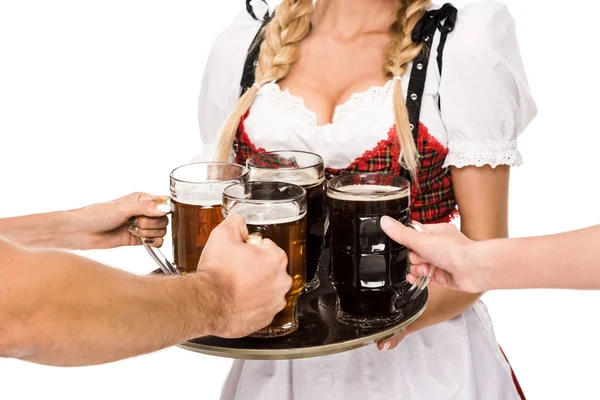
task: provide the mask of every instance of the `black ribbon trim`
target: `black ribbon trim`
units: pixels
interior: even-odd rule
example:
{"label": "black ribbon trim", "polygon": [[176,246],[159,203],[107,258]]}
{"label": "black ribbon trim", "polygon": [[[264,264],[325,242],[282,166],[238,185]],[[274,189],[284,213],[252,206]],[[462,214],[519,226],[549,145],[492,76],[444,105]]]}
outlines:
{"label": "black ribbon trim", "polygon": [[[438,69],[441,77],[443,65],[443,53],[448,35],[454,28],[456,23],[458,10],[452,4],[447,3],[437,10],[432,10],[428,11],[415,27],[412,34],[412,40],[415,42],[422,42],[430,48],[431,44],[426,42],[433,39],[433,35],[437,28],[440,32],[440,40],[437,49],[437,55],[436,60],[438,65]],[[441,111],[441,101],[438,96],[438,107]],[[411,75],[411,81],[413,79]]]}
{"label": "black ribbon trim", "polygon": [[255,79],[255,70],[257,66],[259,53],[261,44],[264,39],[263,31],[266,24],[270,21],[270,17],[267,15],[264,20],[262,25],[255,36],[249,49],[247,57],[245,61],[242,77],[240,84],[241,88],[240,96],[244,94],[254,83]]}
{"label": "black ribbon trim", "polygon": [[[267,10],[261,27],[257,32],[248,51],[247,57],[245,61],[242,76],[240,83],[241,90],[240,91],[240,97],[255,83],[255,70],[257,66],[259,53],[260,49],[260,45],[264,39],[264,35],[263,34],[264,28],[271,18]],[[235,152],[237,152],[239,144],[237,143],[237,139],[234,139],[233,146]],[[252,12],[248,11],[255,19],[257,19]],[[247,6],[251,8],[249,5],[250,1],[246,0]]]}
{"label": "black ribbon trim", "polygon": [[456,23],[457,15],[457,9],[448,3],[441,7],[438,11],[438,28],[441,34],[437,52],[437,58],[438,68],[441,76],[442,69],[442,65],[443,61],[442,57],[448,34],[454,29]]}
{"label": "black ribbon trim", "polygon": [[[414,29],[411,37],[414,42],[423,43],[423,47],[420,53],[413,61],[406,102],[410,126],[415,143],[417,145],[418,131],[422,101],[432,46],[435,33],[439,29],[441,33],[441,38],[437,58],[438,66],[441,76],[443,50],[448,33],[453,30],[456,19],[457,9],[448,3],[443,5],[440,9],[427,11],[417,24]],[[402,176],[409,179],[408,172],[403,168]],[[443,25],[441,21],[445,21]]]}
{"label": "black ribbon trim", "polygon": [[[415,145],[417,143],[419,124],[423,93],[426,80],[432,42],[437,28],[436,10],[432,10],[427,12],[416,25],[412,34],[412,40],[423,44],[422,50],[412,62],[412,67],[406,99],[406,104],[409,120],[410,127]],[[411,180],[408,170],[403,168],[400,175],[406,179]]]}
{"label": "black ribbon trim", "polygon": [[[246,8],[247,12],[251,15],[253,19],[258,20],[262,20],[258,18],[254,12],[253,7],[250,3],[254,0],[246,0]],[[267,6],[267,10],[265,14],[262,19],[263,21],[267,19],[269,15],[268,10],[268,3],[264,0],[260,0]]]}

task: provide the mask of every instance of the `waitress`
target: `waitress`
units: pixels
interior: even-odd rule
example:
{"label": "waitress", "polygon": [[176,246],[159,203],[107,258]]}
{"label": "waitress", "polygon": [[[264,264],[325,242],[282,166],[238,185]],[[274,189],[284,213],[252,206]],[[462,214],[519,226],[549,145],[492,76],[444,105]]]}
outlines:
{"label": "waitress", "polygon": [[[459,213],[462,233],[474,240],[507,237],[509,168],[522,162],[516,140],[536,114],[517,44],[514,21],[504,4],[493,2],[474,3],[458,10],[449,5],[438,7],[425,0],[283,0],[274,13],[248,7],[215,41],[204,74],[200,98],[200,128],[205,149],[203,157],[221,160],[235,158],[239,164],[258,152],[283,149],[313,152],[323,156],[328,176],[349,172],[390,172],[412,179],[411,218],[424,223],[448,222]],[[489,315],[478,294],[459,292],[437,286],[431,287],[428,307],[422,317],[408,327],[405,340],[393,350],[393,342],[382,345],[390,351],[378,351],[375,345],[327,357],[286,361],[235,361],[222,395],[222,399],[249,400],[260,399],[295,400],[316,399],[349,400],[427,399],[496,400],[519,399],[524,397],[495,339]]]}

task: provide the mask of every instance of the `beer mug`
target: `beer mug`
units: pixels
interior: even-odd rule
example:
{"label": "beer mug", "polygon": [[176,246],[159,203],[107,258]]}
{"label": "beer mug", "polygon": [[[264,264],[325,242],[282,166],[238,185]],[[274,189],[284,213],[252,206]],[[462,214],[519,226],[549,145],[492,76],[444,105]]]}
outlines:
{"label": "beer mug", "polygon": [[[269,326],[250,335],[254,337],[268,338],[282,336],[292,333],[298,328],[297,301],[305,286],[306,280],[306,192],[301,186],[280,182],[246,182],[229,186],[223,193],[223,214],[226,218],[231,213],[239,214],[245,218],[250,237],[255,236],[269,239],[286,252],[288,260],[287,271],[294,281],[291,288],[286,295],[286,307],[276,315]],[[248,265],[248,273],[251,274],[253,268],[260,268],[260,265]]]}
{"label": "beer mug", "polygon": [[327,222],[324,164],[322,157],[316,154],[302,151],[274,151],[255,155],[247,160],[247,167],[249,171],[249,180],[256,181],[277,181],[291,183],[301,186],[306,190],[307,206],[307,240],[306,249],[307,264],[305,292],[309,292],[319,287],[320,283],[318,272],[319,261],[323,252],[325,241],[325,233]]}
{"label": "beer mug", "polygon": [[393,241],[380,229],[380,220],[382,216],[387,215],[418,231],[424,231],[422,225],[410,220],[410,182],[396,175],[377,173],[358,173],[334,177],[327,184],[328,207],[330,214],[330,276],[337,293],[336,317],[340,322],[365,328],[380,327],[395,323],[402,318],[402,307],[421,293],[428,284],[422,280],[417,283],[416,290],[407,289],[406,278],[409,271],[408,248]]}
{"label": "beer mug", "polygon": [[229,163],[210,162],[208,163],[194,163],[178,167],[170,173],[170,197],[174,263],[169,261],[160,250],[144,244],[149,253],[165,274],[174,275],[190,273],[196,271],[200,257],[211,232],[223,219],[221,206],[223,191],[227,186],[244,181],[247,177],[247,169],[241,165]]}

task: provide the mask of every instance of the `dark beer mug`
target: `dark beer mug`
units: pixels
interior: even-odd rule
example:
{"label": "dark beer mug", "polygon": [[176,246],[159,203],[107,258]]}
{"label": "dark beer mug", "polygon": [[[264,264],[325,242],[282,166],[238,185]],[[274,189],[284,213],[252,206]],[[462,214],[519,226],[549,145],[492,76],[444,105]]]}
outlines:
{"label": "dark beer mug", "polygon": [[320,284],[318,273],[319,262],[325,245],[325,231],[327,223],[324,164],[322,157],[316,154],[302,151],[274,151],[255,155],[247,160],[247,166],[249,170],[249,179],[253,181],[277,181],[295,184],[301,186],[306,190],[307,206],[307,242],[306,246],[307,256],[306,286],[304,291],[309,292],[317,288]]}
{"label": "dark beer mug", "polygon": [[[269,326],[254,333],[249,336],[266,338],[282,336],[292,333],[298,328],[297,301],[305,286],[306,280],[306,192],[301,186],[280,182],[248,182],[233,185],[225,189],[223,196],[223,215],[238,214],[245,218],[249,233],[249,240],[255,238],[268,238],[285,251],[288,258],[287,272],[293,279],[292,287],[286,295],[287,304],[284,309],[277,314]],[[248,273],[251,274],[253,268],[260,268],[260,265],[248,265]]]}
{"label": "dark beer mug", "polygon": [[221,204],[224,189],[233,184],[245,181],[248,172],[244,166],[230,163],[208,162],[206,163],[194,163],[175,168],[170,175],[170,194],[172,231],[174,260],[172,264],[158,249],[145,245],[146,249],[158,264],[164,273],[173,275],[195,272],[203,249],[212,231],[223,219]]}
{"label": "dark beer mug", "polygon": [[409,270],[408,251],[406,247],[391,240],[380,228],[380,218],[386,215],[418,230],[423,230],[419,224],[410,220],[410,182],[393,174],[365,173],[343,175],[332,178],[328,183],[327,190],[330,223],[329,227],[330,239],[330,276],[338,297],[336,317],[340,322],[365,328],[380,327],[395,323],[402,318],[402,307],[419,294],[426,286],[426,282],[421,282],[416,291],[407,290],[406,277]]}

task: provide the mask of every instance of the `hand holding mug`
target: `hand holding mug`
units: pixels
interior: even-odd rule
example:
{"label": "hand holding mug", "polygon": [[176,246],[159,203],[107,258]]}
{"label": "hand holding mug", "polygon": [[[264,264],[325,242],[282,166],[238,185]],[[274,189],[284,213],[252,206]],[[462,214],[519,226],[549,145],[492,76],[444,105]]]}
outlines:
{"label": "hand holding mug", "polygon": [[[272,323],[260,330],[250,335],[254,337],[274,337],[287,335],[295,331],[299,326],[297,311],[297,301],[306,284],[306,192],[301,186],[279,182],[246,182],[229,186],[223,193],[223,215],[240,214],[244,219],[251,237],[270,239],[287,254],[287,273],[292,279],[292,286],[285,296],[286,302],[285,308],[274,317]],[[261,264],[253,262],[244,273],[256,273],[254,268],[262,268]],[[266,289],[262,288],[257,296],[264,295]]]}
{"label": "hand holding mug", "polygon": [[373,173],[343,174],[333,178],[328,182],[327,191],[330,226],[330,276],[337,295],[336,319],[340,322],[363,328],[379,328],[399,322],[403,316],[402,308],[417,297],[426,288],[428,280],[420,279],[413,288],[406,289],[406,276],[408,268],[408,251],[406,247],[391,240],[380,228],[380,220],[386,213],[403,224],[419,229],[419,224],[410,219],[410,182],[393,174]]}
{"label": "hand holding mug", "polygon": [[213,327],[213,334],[220,337],[229,338],[244,337],[270,324],[274,316],[287,305],[286,294],[292,286],[292,279],[287,272],[288,259],[285,252],[268,239],[256,240],[249,240],[247,225],[243,217],[236,214],[230,214],[221,224],[212,231],[201,257],[197,272],[191,276],[204,280],[212,295],[210,304],[217,308],[210,315],[215,317],[206,324]]}
{"label": "hand holding mug", "polygon": [[[245,168],[241,165],[229,163],[208,162],[187,164],[174,169],[170,174],[170,195],[161,199],[166,203],[170,203],[169,209],[172,210],[173,251],[174,259],[172,263],[159,249],[153,248],[144,243],[146,248],[151,256],[159,265],[163,273],[170,275],[179,275],[195,272],[203,250],[207,243],[212,230],[223,220],[221,206],[223,190],[230,185],[245,181],[247,174]],[[140,237],[147,238],[142,232],[138,232]],[[143,220],[138,219],[138,228]]]}
{"label": "hand holding mug", "polygon": [[147,239],[145,243],[155,247],[161,246],[168,222],[166,215],[169,211],[169,207],[156,201],[157,197],[144,193],[133,193],[109,202],[95,204],[73,211],[76,229],[80,234],[79,240],[84,243],[79,248],[112,248],[116,247],[138,245],[142,244],[141,236]]}
{"label": "hand holding mug", "polygon": [[467,267],[467,249],[473,242],[461,233],[453,224],[439,224],[427,225],[428,234],[421,233],[406,227],[390,218],[384,217],[381,222],[382,229],[390,238],[397,242],[405,245],[412,250],[409,254],[411,265],[411,273],[406,277],[410,282],[414,282],[420,277],[427,276],[434,265],[437,269],[431,279],[432,283],[467,292],[478,293],[487,289],[485,270],[479,273]]}

